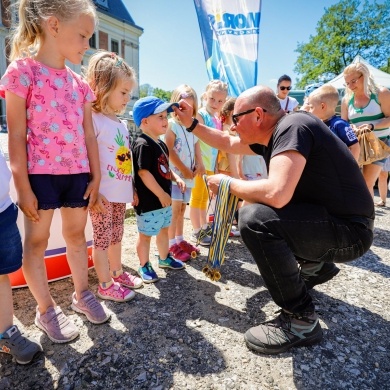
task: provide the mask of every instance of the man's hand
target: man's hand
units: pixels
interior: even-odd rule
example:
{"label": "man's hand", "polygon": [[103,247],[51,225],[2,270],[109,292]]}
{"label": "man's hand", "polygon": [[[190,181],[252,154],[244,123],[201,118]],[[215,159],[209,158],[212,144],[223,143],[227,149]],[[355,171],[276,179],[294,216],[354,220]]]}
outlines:
{"label": "man's hand", "polygon": [[179,118],[181,123],[187,128],[191,126],[192,122],[193,112],[193,107],[188,104],[185,100],[181,100],[179,103],[179,108],[175,107],[177,106],[172,106],[173,109],[175,113]]}
{"label": "man's hand", "polygon": [[207,183],[210,191],[215,195],[217,195],[219,190],[220,183],[222,179],[228,177],[227,175],[221,174],[215,174],[217,175],[212,175],[207,178]]}

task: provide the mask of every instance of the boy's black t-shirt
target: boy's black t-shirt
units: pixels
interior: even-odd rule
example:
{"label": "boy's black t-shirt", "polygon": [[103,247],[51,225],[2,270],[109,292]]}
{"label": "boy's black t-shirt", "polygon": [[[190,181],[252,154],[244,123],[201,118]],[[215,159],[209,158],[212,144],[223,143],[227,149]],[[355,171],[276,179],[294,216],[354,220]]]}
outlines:
{"label": "boy's black t-shirt", "polygon": [[139,200],[138,205],[134,207],[138,215],[147,212],[163,208],[157,196],[145,186],[138,173],[140,169],[144,169],[150,172],[165,192],[171,195],[171,173],[169,167],[169,153],[166,145],[162,140],[155,141],[145,134],[141,134],[134,142],[132,146],[134,167],[134,176],[135,186]]}
{"label": "boy's black t-shirt", "polygon": [[263,155],[268,168],[271,158],[282,152],[293,150],[299,152],[307,161],[290,203],[309,203],[323,205],[331,215],[343,218],[350,218],[356,216],[361,216],[374,219],[374,208],[373,201],[358,165],[346,145],[327,128],[325,124],[316,117],[308,113],[300,111],[291,113],[285,116],[279,121],[267,147],[257,144],[249,145],[255,153]]}

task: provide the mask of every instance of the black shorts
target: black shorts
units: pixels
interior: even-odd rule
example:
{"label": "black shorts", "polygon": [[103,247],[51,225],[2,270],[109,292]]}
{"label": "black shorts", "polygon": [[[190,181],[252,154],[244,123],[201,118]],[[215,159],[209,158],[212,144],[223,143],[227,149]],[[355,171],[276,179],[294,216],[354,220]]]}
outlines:
{"label": "black shorts", "polygon": [[0,275],[3,275],[11,273],[22,267],[22,246],[21,237],[16,223],[18,212],[17,207],[12,203],[7,209],[0,213]]}
{"label": "black shorts", "polygon": [[38,209],[46,210],[64,207],[70,207],[74,208],[79,207],[84,207],[88,205],[88,199],[84,201],[83,196],[86,190],[89,180],[89,173],[83,173],[79,174],[52,175],[48,174],[30,174],[29,179],[32,190],[37,198],[38,202]]}

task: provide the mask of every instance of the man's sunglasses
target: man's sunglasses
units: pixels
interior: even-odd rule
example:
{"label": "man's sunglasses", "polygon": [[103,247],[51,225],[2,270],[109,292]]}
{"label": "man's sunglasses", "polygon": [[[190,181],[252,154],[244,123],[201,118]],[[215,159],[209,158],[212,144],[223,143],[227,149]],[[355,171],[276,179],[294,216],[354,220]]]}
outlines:
{"label": "man's sunglasses", "polygon": [[290,86],[287,87],[283,86],[278,87],[283,91],[287,89],[289,91],[293,88]]}
{"label": "man's sunglasses", "polygon": [[[233,114],[232,116],[232,120],[234,125],[237,126],[238,124],[237,118],[240,116],[242,116],[253,112],[257,109],[255,108],[236,114]],[[263,112],[267,112],[267,110],[263,108],[262,107]]]}

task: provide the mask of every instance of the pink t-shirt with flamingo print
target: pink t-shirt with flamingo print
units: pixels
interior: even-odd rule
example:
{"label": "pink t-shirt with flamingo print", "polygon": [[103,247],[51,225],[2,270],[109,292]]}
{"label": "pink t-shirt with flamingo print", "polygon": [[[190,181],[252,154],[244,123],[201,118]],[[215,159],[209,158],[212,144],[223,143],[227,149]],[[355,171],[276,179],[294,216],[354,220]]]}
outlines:
{"label": "pink t-shirt with flamingo print", "polygon": [[9,91],[26,100],[27,120],[26,126],[28,169],[28,174],[74,174],[90,172],[83,126],[84,104],[94,100],[95,96],[87,83],[77,74],[67,67],[63,69],[56,69],[50,68],[31,58],[24,58],[13,61],[8,67],[0,83],[0,96],[5,98],[5,91]]}

